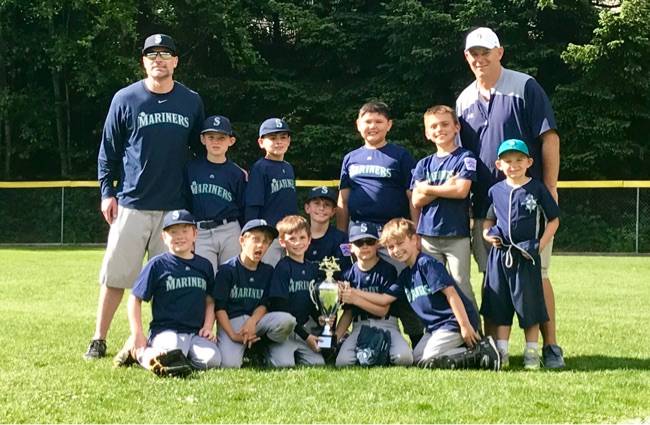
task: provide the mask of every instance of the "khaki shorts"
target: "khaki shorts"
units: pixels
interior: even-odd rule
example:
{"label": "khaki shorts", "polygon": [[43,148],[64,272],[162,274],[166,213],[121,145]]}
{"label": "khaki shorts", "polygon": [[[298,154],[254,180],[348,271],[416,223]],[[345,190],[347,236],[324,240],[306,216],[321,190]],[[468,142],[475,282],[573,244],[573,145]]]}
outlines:
{"label": "khaki shorts", "polygon": [[148,259],[166,251],[162,238],[162,222],[165,211],[148,211],[131,209],[119,206],[117,218],[110,227],[106,249],[99,275],[99,283],[109,287],[131,289],[141,270],[145,252],[148,252]]}
{"label": "khaki shorts", "polygon": [[[485,241],[482,235],[482,231],[484,219],[475,219],[472,229],[472,252],[475,260],[481,273],[485,273],[488,255],[491,245]],[[542,279],[548,279],[548,274],[550,267],[554,237],[540,253]]]}

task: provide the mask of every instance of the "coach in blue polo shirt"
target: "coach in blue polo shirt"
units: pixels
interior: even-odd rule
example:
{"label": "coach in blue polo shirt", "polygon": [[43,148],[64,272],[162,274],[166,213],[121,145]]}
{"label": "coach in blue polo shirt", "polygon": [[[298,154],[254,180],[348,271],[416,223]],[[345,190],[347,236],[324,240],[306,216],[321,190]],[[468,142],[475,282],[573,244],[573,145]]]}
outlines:
{"label": "coach in blue polo shirt", "polygon": [[[472,191],[472,209],[475,220],[474,225],[473,250],[480,270],[484,273],[487,256],[487,250],[481,237],[482,221],[487,211],[487,191],[496,182],[504,178],[496,168],[495,163],[499,144],[507,139],[520,139],[525,141],[534,161],[529,171],[530,176],[543,181],[554,198],[558,201],[557,186],[560,158],[557,128],[552,108],[546,93],[534,78],[526,74],[501,67],[504,51],[496,34],[490,28],[480,27],[467,34],[464,55],[476,79],[458,97],[456,107],[461,126],[460,137],[462,145],[473,152],[479,159],[477,166],[477,182]],[[556,344],[554,296],[548,274],[552,246],[550,242],[546,249],[541,253],[542,273],[545,300],[550,320],[541,326],[545,346],[543,350],[545,367],[564,367],[562,349]],[[487,323],[486,330],[490,331]]]}

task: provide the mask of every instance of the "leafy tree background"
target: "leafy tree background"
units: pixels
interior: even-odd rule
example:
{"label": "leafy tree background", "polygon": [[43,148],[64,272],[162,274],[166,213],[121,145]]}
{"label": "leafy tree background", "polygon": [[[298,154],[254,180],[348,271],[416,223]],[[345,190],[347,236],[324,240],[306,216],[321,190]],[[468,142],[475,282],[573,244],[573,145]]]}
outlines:
{"label": "leafy tree background", "polygon": [[421,113],[433,103],[453,104],[456,96],[473,78],[462,55],[464,34],[474,26],[489,25],[497,31],[506,49],[504,65],[536,76],[553,101],[560,129],[563,155],[561,179],[648,179],[650,134],[650,6],[647,0],[625,0],[619,3],[578,0],[384,0],[314,1],[246,0],[93,0],[2,0],[0,6],[0,176],[6,180],[75,178],[95,180],[97,151],[103,122],[114,91],[144,76],[138,58],[145,36],[160,31],[175,36],[180,50],[180,64],[175,77],[203,95],[207,114],[221,113],[232,118],[239,137],[229,156],[246,168],[261,155],[256,143],[257,126],[267,116],[287,117],[295,133],[287,159],[294,164],[300,178],[337,179],[342,155],[361,144],[354,126],[357,108],[368,99],[381,99],[392,105],[395,121],[390,139],[409,148],[418,159],[432,151],[422,134]]}

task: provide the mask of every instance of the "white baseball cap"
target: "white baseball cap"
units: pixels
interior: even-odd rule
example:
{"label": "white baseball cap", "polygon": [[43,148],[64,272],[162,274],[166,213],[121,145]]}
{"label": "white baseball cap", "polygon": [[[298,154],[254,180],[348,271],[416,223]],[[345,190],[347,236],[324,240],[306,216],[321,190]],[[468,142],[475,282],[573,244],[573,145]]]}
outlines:
{"label": "white baseball cap", "polygon": [[496,33],[489,28],[485,27],[479,27],[468,34],[466,38],[465,51],[466,51],[473,47],[482,47],[490,49],[500,47],[500,43]]}

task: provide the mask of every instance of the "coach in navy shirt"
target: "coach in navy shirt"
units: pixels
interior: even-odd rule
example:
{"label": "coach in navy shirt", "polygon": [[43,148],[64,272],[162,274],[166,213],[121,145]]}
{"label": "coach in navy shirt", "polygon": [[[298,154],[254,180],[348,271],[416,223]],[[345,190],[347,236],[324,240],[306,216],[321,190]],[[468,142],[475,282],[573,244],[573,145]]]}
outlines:
{"label": "coach in navy shirt", "polygon": [[[499,145],[506,139],[519,139],[525,142],[534,162],[529,171],[530,176],[543,182],[554,199],[558,200],[557,186],[560,158],[557,128],[551,104],[545,92],[536,80],[529,75],[502,67],[501,62],[504,51],[496,34],[490,28],[480,27],[469,33],[466,39],[464,55],[476,79],[458,97],[456,107],[461,126],[460,138],[463,146],[471,151],[480,159],[477,165],[477,183],[473,189],[472,203],[475,221],[473,229],[473,249],[480,271],[485,272],[488,249],[480,235],[488,205],[487,198],[488,189],[496,182],[503,179],[495,165]],[[562,367],[564,363],[560,347],[556,346],[554,300],[554,295],[548,275],[552,246],[550,242],[541,254],[542,274],[546,304],[550,320],[541,326],[544,343],[544,362]]]}
{"label": "coach in navy shirt", "polygon": [[183,208],[184,202],[182,194],[183,168],[188,155],[189,143],[197,143],[204,113],[202,100],[196,92],[173,80],[173,73],[179,62],[174,40],[169,35],[155,34],[146,39],[142,51],[142,64],[147,75],[145,79],[134,83],[118,91],[113,98],[104,126],[98,157],[98,176],[101,192],[101,211],[110,228],[106,250],[99,277],[101,284],[94,337],[83,358],[94,359],[105,356],[106,348],[105,339],[115,312],[120,304],[125,288],[131,288],[141,269],[145,250],[150,258],[164,251],[164,246],[160,237],[165,211]]}

